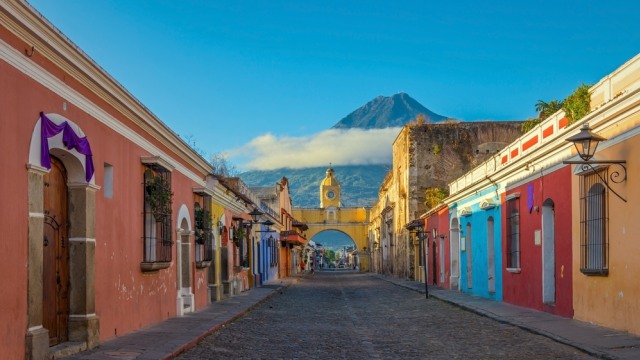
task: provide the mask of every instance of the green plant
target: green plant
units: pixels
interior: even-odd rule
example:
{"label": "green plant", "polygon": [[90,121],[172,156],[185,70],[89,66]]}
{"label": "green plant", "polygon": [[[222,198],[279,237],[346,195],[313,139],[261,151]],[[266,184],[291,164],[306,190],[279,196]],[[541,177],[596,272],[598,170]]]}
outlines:
{"label": "green plant", "polygon": [[171,214],[172,197],[173,193],[171,192],[169,180],[160,175],[152,175],[145,180],[145,190],[147,195],[145,199],[148,204],[153,215],[157,221],[162,221],[167,216]]}
{"label": "green plant", "polygon": [[446,190],[436,187],[432,187],[425,190],[425,206],[429,209],[433,208],[441,202],[448,194]]}
{"label": "green plant", "polygon": [[441,149],[439,145],[439,144],[436,143],[433,148],[433,154],[435,155],[439,155],[441,153]]}
{"label": "green plant", "polygon": [[238,243],[240,240],[244,238],[246,234],[245,233],[244,228],[240,227],[238,228],[236,228],[233,232],[233,238],[234,242]]}
{"label": "green plant", "polygon": [[198,206],[197,206],[195,210],[195,240],[197,244],[203,244],[206,242],[211,226],[210,212],[207,210]]}
{"label": "green plant", "polygon": [[526,121],[522,123],[521,128],[522,133],[525,133],[532,130],[533,129],[542,122],[542,120],[539,116],[539,118],[530,118],[526,120]]}
{"label": "green plant", "polygon": [[568,118],[570,124],[575,122],[579,120],[590,112],[590,99],[589,88],[590,86],[583,83],[570,95],[564,100],[562,108],[565,112],[566,117]]}

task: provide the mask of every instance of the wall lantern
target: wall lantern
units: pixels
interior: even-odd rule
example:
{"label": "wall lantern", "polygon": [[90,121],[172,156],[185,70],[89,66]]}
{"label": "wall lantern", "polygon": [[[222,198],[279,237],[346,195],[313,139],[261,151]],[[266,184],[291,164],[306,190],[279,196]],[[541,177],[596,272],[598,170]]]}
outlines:
{"label": "wall lantern", "polygon": [[404,226],[410,233],[414,234],[423,245],[422,258],[423,262],[425,286],[425,290],[426,298],[429,299],[428,286],[427,269],[425,240],[428,238],[425,234],[423,222],[419,220],[414,220],[411,222]]}
{"label": "wall lantern", "polygon": [[273,224],[275,223],[268,219],[262,222],[262,224],[266,227],[266,231],[264,232],[274,232],[274,230],[271,230],[271,226],[275,225]]}
{"label": "wall lantern", "polygon": [[608,182],[596,170],[593,165],[617,165],[621,167],[622,171],[613,171],[609,177],[610,181],[618,184],[626,181],[626,160],[593,160],[598,144],[607,139],[597,134],[592,132],[587,123],[584,123],[579,133],[565,140],[573,143],[582,161],[563,161],[564,164],[572,164],[579,165],[582,171],[586,171],[591,170],[597,175],[605,186],[614,194],[623,201],[628,202],[611,188]]}
{"label": "wall lantern", "polygon": [[257,207],[247,214],[251,216],[252,220],[253,223],[257,223],[259,218],[263,215],[263,211],[262,213]]}
{"label": "wall lantern", "polygon": [[592,133],[587,123],[585,123],[578,134],[577,134],[565,140],[573,143],[580,157],[586,162],[590,160],[594,155],[596,151],[598,145],[601,141],[608,140],[600,135]]}

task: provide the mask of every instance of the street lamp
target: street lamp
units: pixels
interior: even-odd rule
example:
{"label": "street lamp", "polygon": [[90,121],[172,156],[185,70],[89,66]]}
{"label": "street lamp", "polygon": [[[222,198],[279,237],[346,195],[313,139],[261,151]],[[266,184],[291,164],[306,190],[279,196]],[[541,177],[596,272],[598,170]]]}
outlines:
{"label": "street lamp", "polygon": [[600,179],[607,188],[619,198],[625,202],[628,202],[611,188],[608,183],[593,166],[602,164],[607,165],[619,165],[622,169],[622,174],[618,171],[613,171],[608,178],[614,183],[623,183],[626,179],[626,160],[593,160],[598,144],[607,139],[597,134],[592,132],[587,122],[582,127],[579,133],[568,138],[565,140],[573,143],[576,149],[578,154],[582,161],[563,161],[564,164],[573,164],[581,166],[582,171],[592,170]]}
{"label": "street lamp", "polygon": [[423,223],[419,220],[414,220],[405,226],[410,232],[415,234],[422,246],[422,254],[421,254],[423,262],[424,275],[425,291],[426,299],[429,299],[428,286],[427,272],[426,251],[426,247],[425,247],[427,236],[425,236],[424,227]]}
{"label": "street lamp", "polygon": [[265,213],[261,212],[257,207],[252,210],[252,211],[247,214],[250,215],[252,219],[252,223],[257,223],[259,218]]}
{"label": "street lamp", "polygon": [[588,123],[584,123],[579,133],[566,139],[566,141],[573,142],[576,149],[580,157],[586,162],[590,160],[594,155],[598,146],[599,142],[603,141],[607,139],[597,134],[594,134],[589,127]]}

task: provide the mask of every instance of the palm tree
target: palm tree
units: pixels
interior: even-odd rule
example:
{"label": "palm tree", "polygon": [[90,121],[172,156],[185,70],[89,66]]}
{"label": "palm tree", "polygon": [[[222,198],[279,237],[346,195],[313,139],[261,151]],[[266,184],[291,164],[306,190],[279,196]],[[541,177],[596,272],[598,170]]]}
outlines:
{"label": "palm tree", "polygon": [[537,100],[539,101],[535,104],[535,108],[538,113],[538,119],[543,120],[556,112],[562,108],[564,104],[564,101],[552,100],[548,103],[542,100]]}

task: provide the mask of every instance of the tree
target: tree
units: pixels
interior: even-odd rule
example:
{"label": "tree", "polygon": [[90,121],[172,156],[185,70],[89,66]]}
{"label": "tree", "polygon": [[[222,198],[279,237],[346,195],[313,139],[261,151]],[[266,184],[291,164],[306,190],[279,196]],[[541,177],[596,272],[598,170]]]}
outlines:
{"label": "tree", "polygon": [[425,190],[425,205],[428,210],[440,204],[443,199],[448,195],[447,191],[441,188],[436,187],[432,187]]}
{"label": "tree", "polygon": [[336,258],[336,255],[334,251],[330,249],[326,249],[325,251],[325,255],[330,263],[331,263],[335,262]]}
{"label": "tree", "polygon": [[542,100],[538,100],[538,101],[535,105],[535,109],[538,114],[538,119],[543,120],[547,118],[558,111],[563,108],[564,101],[552,100],[548,103]]}
{"label": "tree", "polygon": [[569,120],[569,124],[579,120],[591,111],[590,106],[590,99],[589,88],[590,86],[583,83],[570,95],[564,100],[562,109],[564,109],[566,116]]}
{"label": "tree", "polygon": [[236,167],[228,161],[226,153],[216,153],[211,156],[211,162],[210,162],[214,169],[214,174],[219,175],[225,177],[230,177],[234,176],[238,174]]}

